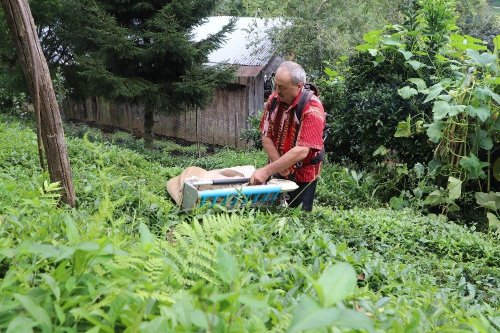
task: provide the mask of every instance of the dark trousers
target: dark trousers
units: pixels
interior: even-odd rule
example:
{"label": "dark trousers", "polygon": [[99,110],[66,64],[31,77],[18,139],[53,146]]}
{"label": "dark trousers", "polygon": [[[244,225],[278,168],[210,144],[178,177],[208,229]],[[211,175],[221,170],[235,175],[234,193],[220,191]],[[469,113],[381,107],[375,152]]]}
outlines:
{"label": "dark trousers", "polygon": [[299,187],[294,191],[289,193],[289,198],[288,202],[290,207],[297,207],[302,203],[302,210],[307,211],[311,211],[313,206],[313,202],[317,183],[317,179],[311,182],[306,182],[296,183]]}

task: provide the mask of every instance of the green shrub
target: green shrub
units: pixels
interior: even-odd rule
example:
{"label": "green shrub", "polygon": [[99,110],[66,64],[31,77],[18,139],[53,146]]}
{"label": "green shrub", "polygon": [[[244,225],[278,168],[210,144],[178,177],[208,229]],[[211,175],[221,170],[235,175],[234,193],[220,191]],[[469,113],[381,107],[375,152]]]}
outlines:
{"label": "green shrub", "polygon": [[244,129],[241,134],[241,139],[246,143],[251,145],[255,149],[259,150],[263,148],[261,134],[259,128],[262,115],[263,111],[261,110],[255,115],[248,117],[247,122],[248,128]]}
{"label": "green shrub", "polygon": [[[408,116],[413,116],[429,111],[427,106],[422,107],[419,100],[409,102],[404,100],[397,94],[397,84],[385,82],[370,81],[360,89],[350,89],[351,85],[346,85],[343,104],[343,108],[334,107],[328,110],[329,133],[326,143],[331,161],[340,162],[346,159],[351,161],[364,168],[368,167],[373,162],[380,161],[381,157],[373,154],[381,145],[391,152],[394,159],[399,162],[405,162],[412,165],[418,162],[427,161],[432,157],[432,150],[424,134],[412,138],[402,139],[394,137],[394,131],[400,121]],[[327,105],[335,104],[335,100],[327,100]]]}

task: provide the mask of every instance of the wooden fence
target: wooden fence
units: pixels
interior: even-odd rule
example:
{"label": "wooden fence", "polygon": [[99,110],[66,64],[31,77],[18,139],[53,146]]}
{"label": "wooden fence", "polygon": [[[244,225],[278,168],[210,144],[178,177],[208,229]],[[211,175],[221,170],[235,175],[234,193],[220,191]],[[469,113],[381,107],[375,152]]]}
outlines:
{"label": "wooden fence", "polygon": [[[215,93],[212,103],[203,109],[173,112],[169,114],[157,113],[155,117],[154,133],[164,136],[178,138],[193,142],[221,145],[236,148],[244,148],[248,146],[245,142],[240,139],[242,131],[247,128],[247,118],[262,108],[263,96],[263,82],[260,76],[255,77],[244,85],[236,84],[224,89],[218,89]],[[70,100],[65,103],[63,110],[65,119],[94,123],[101,126],[110,126],[137,133],[143,133],[143,112],[144,106],[119,103],[112,103],[100,97],[92,97],[78,102]]]}

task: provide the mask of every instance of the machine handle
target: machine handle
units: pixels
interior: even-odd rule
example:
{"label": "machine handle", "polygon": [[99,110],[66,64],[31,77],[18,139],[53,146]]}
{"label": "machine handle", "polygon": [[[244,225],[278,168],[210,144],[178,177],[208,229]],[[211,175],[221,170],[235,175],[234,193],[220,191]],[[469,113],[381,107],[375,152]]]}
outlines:
{"label": "machine handle", "polygon": [[212,180],[213,185],[222,185],[235,184],[239,184],[246,183],[250,181],[250,178],[236,178],[232,179],[220,179]]}
{"label": "machine handle", "polygon": [[205,180],[194,180],[196,181],[191,180],[185,181],[191,184],[192,186],[211,185],[222,185],[237,184],[241,184],[246,183],[250,181],[250,178],[230,178],[226,179]]}

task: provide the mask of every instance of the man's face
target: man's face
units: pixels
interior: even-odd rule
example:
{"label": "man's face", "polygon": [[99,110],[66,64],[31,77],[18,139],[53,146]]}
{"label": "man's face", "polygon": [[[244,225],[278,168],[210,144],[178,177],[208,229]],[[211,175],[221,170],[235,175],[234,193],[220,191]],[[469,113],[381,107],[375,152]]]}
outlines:
{"label": "man's face", "polygon": [[275,91],[279,94],[280,100],[288,104],[291,104],[302,89],[303,83],[301,82],[297,84],[293,84],[291,76],[289,72],[285,69],[280,68],[276,73],[275,78]]}

